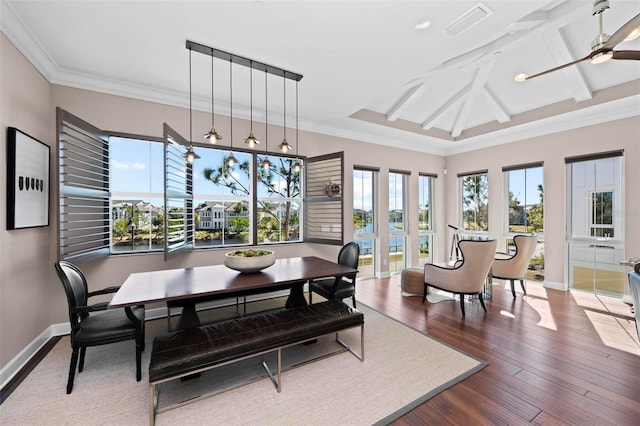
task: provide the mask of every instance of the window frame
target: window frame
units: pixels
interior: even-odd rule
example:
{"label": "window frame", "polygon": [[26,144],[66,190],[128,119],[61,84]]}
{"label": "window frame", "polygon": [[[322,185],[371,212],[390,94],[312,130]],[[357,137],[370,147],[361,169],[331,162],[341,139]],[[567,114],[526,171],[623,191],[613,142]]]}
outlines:
{"label": "window frame", "polygon": [[[433,205],[434,179],[438,178],[435,174],[419,173],[418,178],[418,216],[418,239],[417,241],[418,245],[417,249],[418,257],[418,266],[421,267],[426,263],[432,263],[433,259],[433,244],[435,232],[434,230],[435,226],[433,213],[434,211]],[[429,218],[428,222],[427,229],[422,229],[422,223],[420,219],[422,212],[420,201],[423,197],[422,189],[424,179],[428,179],[428,208],[427,210]],[[427,238],[428,243],[428,256],[424,257],[424,261],[420,255],[421,245],[421,241],[423,238]]]}

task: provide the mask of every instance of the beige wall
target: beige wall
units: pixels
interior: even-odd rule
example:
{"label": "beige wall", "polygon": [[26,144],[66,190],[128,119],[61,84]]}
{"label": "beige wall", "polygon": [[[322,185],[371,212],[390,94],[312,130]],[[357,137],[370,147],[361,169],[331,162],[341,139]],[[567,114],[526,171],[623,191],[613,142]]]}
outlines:
{"label": "beige wall", "polygon": [[[0,362],[2,366],[26,346],[47,327],[51,324],[51,312],[59,309],[51,304],[59,291],[59,284],[55,283],[52,265],[51,242],[54,237],[53,226],[6,231],[6,183],[7,127],[15,127],[46,144],[54,147],[52,112],[50,105],[50,85],[13,46],[4,36],[0,34],[0,129],[2,144],[0,151],[0,334]],[[51,153],[53,158],[55,147]]]}

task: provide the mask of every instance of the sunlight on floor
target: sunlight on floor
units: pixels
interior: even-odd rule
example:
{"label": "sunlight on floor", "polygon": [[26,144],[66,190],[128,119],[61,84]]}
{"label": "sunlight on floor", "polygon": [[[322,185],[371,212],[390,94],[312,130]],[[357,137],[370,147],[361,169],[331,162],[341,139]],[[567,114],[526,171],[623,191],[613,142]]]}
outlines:
{"label": "sunlight on floor", "polygon": [[552,330],[557,331],[558,329],[552,314],[548,301],[545,287],[538,285],[527,285],[527,296],[523,296],[526,303],[536,311],[540,317],[540,321],[536,325]]}
{"label": "sunlight on floor", "polygon": [[602,341],[606,346],[630,353],[640,355],[640,343],[637,338],[635,321],[630,311],[630,307],[619,299],[603,296],[598,296],[588,293],[572,291],[571,294],[577,304],[585,309],[585,314],[589,319],[593,327]]}

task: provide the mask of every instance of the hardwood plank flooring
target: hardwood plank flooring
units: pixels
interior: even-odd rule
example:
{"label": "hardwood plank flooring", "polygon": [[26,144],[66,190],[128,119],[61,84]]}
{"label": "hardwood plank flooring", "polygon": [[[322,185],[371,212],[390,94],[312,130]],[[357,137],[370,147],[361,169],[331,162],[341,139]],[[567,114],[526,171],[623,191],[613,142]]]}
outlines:
{"label": "hardwood plank flooring", "polygon": [[564,424],[617,425],[640,425],[640,347],[635,332],[633,317],[628,307],[618,300],[549,289],[529,283],[527,297],[519,291],[515,300],[501,281],[496,281],[491,299],[486,300],[488,313],[484,313],[477,300],[466,302],[466,317],[462,317],[458,300],[423,304],[420,296],[401,296],[399,274],[389,278],[358,281],[357,294],[358,301],[448,344],[489,363],[483,370],[439,394],[392,423],[397,426],[432,424],[443,425],[509,424],[560,425]]}

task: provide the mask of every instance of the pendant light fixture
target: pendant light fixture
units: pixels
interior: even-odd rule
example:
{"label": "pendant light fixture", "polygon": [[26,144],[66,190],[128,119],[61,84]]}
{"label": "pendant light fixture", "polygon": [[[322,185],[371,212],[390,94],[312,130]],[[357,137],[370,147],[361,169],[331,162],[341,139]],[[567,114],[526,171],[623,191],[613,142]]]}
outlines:
{"label": "pendant light fixture", "polygon": [[283,89],[284,93],[283,112],[283,141],[278,146],[279,149],[284,153],[288,152],[291,148],[286,139],[286,78],[283,78]]}
{"label": "pendant light fixture", "polygon": [[265,68],[265,156],[262,162],[261,161],[261,166],[263,170],[267,171],[271,168],[271,163],[268,158],[268,121],[267,117],[268,107],[268,100],[267,91],[268,87],[267,80],[267,72]]}
{"label": "pendant light fixture", "polygon": [[215,120],[214,97],[214,58],[215,57],[211,56],[211,128],[208,132],[203,135],[205,139],[208,139],[214,145],[218,140],[222,140],[222,136],[218,134],[215,128]]}
{"label": "pendant light fixture", "polygon": [[253,61],[250,61],[250,133],[248,137],[243,142],[252,148],[256,145],[260,143],[260,141],[256,139],[254,135],[252,130],[253,124],[253,108],[252,104],[253,100],[253,94],[252,96],[253,90],[252,91],[253,83],[253,76],[252,78],[253,70]]}
{"label": "pendant light fixture", "polygon": [[189,52],[189,146],[187,152],[182,155],[186,158],[188,164],[192,165],[195,160],[200,158],[200,156],[194,152],[192,141],[192,84],[191,49]]}
{"label": "pendant light fixture", "polygon": [[233,90],[232,67],[232,59],[233,58],[229,57],[229,66],[230,74],[229,78],[230,86],[230,153],[226,160],[227,167],[233,167],[237,161],[233,154]]}
{"label": "pendant light fixture", "polygon": [[300,172],[302,168],[302,165],[299,159],[298,154],[299,141],[298,136],[298,80],[296,80],[296,161],[294,165],[294,169],[296,172]]}

